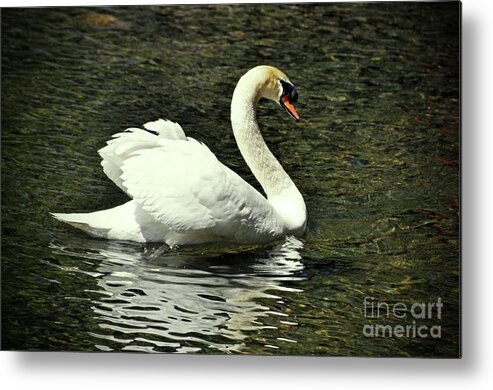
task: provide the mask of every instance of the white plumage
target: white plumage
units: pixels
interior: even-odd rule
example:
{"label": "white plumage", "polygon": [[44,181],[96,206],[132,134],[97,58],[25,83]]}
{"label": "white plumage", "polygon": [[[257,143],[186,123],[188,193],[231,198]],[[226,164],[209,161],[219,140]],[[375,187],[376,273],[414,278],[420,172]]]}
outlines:
{"label": "white plumage", "polygon": [[144,124],[144,129],[131,128],[114,136],[100,152],[104,172],[112,181],[132,198],[129,202],[111,209],[89,213],[66,214],[54,213],[54,217],[97,237],[142,242],[164,242],[170,246],[221,241],[237,243],[257,243],[270,241],[289,234],[299,235],[303,233],[306,225],[306,209],[301,195],[263,141],[254,116],[250,115],[260,97],[275,94],[279,100],[285,95],[280,79],[287,81],[287,77],[275,68],[265,66],[252,69],[240,80],[234,94],[232,106],[232,120],[234,133],[243,156],[268,195],[267,199],[237,174],[222,164],[208,148],[194,139],[187,136],[177,123],[162,119]]}

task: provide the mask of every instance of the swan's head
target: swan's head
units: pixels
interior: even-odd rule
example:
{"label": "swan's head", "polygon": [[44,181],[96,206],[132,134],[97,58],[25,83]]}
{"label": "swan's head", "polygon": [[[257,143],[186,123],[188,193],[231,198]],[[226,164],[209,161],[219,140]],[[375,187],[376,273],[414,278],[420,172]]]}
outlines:
{"label": "swan's head", "polygon": [[270,66],[262,65],[252,69],[244,75],[254,78],[252,81],[257,84],[257,95],[258,99],[265,98],[276,101],[279,104],[297,121],[299,121],[300,117],[294,106],[298,98],[298,93],[293,85],[285,74],[277,68]]}

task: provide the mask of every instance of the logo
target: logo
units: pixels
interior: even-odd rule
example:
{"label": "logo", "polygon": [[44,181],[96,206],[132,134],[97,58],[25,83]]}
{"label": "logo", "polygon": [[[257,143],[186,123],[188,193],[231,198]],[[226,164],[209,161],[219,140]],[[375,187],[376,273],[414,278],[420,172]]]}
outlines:
{"label": "logo", "polygon": [[[378,301],[371,297],[366,297],[363,301],[363,311],[364,317],[372,322],[364,325],[362,331],[364,336],[371,338],[395,337],[399,338],[403,337],[410,338],[441,338],[441,325],[438,324],[442,316],[443,303],[439,296],[435,302],[416,302],[410,305],[403,302],[389,303],[382,301]],[[430,325],[429,321],[433,321],[437,324]],[[402,322],[399,324],[395,324],[396,321]]]}

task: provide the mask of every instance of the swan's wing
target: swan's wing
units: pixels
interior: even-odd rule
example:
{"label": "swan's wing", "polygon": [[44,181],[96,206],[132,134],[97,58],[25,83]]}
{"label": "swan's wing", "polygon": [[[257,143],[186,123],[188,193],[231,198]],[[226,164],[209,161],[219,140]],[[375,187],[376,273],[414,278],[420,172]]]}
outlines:
{"label": "swan's wing", "polygon": [[121,179],[126,192],[133,198],[151,215],[174,231],[198,231],[206,229],[208,233],[230,236],[244,232],[251,234],[275,234],[278,228],[276,214],[269,202],[256,190],[228,168],[221,164],[214,155],[206,146],[191,138],[186,141],[182,140],[162,142],[159,147],[143,149],[133,152],[123,163],[121,167],[123,172]]}
{"label": "swan's wing", "polygon": [[186,140],[187,138],[184,132],[179,124],[166,120],[160,119],[156,121],[149,122],[144,125],[145,130],[137,128],[130,128],[121,133],[115,134],[105,147],[98,151],[102,158],[101,164],[106,175],[120,188],[126,192],[126,188],[123,186],[121,178],[122,173],[121,166],[126,159],[134,152],[138,150],[153,148],[159,146],[161,141],[168,140]]}

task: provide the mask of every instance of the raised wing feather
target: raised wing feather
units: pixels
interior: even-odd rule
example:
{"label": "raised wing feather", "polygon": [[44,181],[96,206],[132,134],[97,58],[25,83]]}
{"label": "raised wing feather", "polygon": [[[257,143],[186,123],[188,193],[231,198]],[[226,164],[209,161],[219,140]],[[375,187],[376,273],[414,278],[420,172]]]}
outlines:
{"label": "raised wing feather", "polygon": [[152,132],[155,132],[161,138],[173,140],[186,140],[187,138],[183,130],[179,124],[168,120],[159,119],[155,121],[148,122],[144,124],[144,128]]}
{"label": "raised wing feather", "polygon": [[120,188],[126,192],[126,188],[123,185],[121,178],[122,172],[121,167],[124,161],[133,153],[138,150],[150,149],[160,146],[160,142],[164,140],[188,140],[180,125],[167,120],[160,119],[156,121],[149,122],[144,125],[145,130],[137,128],[130,128],[121,133],[115,134],[111,140],[106,143],[108,145],[98,151],[102,158],[101,164],[106,175]]}

